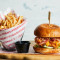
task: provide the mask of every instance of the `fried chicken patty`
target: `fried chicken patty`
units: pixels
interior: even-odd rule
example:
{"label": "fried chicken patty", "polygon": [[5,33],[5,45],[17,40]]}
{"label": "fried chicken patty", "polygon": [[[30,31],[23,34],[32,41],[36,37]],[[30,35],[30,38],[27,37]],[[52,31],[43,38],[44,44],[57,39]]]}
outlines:
{"label": "fried chicken patty", "polygon": [[60,45],[60,38],[43,38],[35,37],[35,41],[39,46],[43,47],[45,45],[49,47],[58,48]]}

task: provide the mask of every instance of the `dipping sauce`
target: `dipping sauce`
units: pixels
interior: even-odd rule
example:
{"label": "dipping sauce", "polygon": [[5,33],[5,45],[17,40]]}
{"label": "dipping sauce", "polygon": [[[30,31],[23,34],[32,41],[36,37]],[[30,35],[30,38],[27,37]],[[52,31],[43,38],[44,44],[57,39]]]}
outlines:
{"label": "dipping sauce", "polygon": [[27,53],[29,49],[30,43],[29,41],[19,41],[15,43],[16,47],[18,53]]}

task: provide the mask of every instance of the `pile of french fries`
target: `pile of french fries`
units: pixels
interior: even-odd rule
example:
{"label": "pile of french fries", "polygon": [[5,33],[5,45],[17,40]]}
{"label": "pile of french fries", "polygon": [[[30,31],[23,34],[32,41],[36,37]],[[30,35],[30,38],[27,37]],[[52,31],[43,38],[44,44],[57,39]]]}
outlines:
{"label": "pile of french fries", "polygon": [[6,16],[5,14],[5,20],[0,20],[0,29],[7,29],[18,25],[22,23],[23,21],[23,16],[21,16],[17,17],[15,13],[10,12],[10,14],[9,12]]}

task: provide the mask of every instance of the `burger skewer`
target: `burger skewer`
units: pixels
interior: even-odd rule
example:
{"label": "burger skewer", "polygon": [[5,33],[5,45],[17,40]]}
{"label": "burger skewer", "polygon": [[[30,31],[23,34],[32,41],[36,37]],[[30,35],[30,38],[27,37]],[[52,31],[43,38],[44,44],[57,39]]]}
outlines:
{"label": "burger skewer", "polygon": [[50,26],[50,22],[51,12],[49,11],[48,16],[49,24],[49,28]]}
{"label": "burger skewer", "polygon": [[[49,26],[50,28],[50,22],[51,12],[49,10],[48,14]],[[50,41],[50,38],[49,39]]]}

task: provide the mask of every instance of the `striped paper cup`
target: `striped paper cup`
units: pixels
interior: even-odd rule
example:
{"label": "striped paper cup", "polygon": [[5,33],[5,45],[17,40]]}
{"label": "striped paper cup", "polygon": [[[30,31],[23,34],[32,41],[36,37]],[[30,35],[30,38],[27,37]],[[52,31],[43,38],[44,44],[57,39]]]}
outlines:
{"label": "striped paper cup", "polygon": [[24,20],[23,23],[22,23],[19,25],[8,29],[4,29],[0,30],[0,40],[2,43],[3,47],[5,47],[7,49],[15,48],[15,44],[14,43],[18,41],[20,41],[21,38],[24,32],[26,25],[26,20]]}

